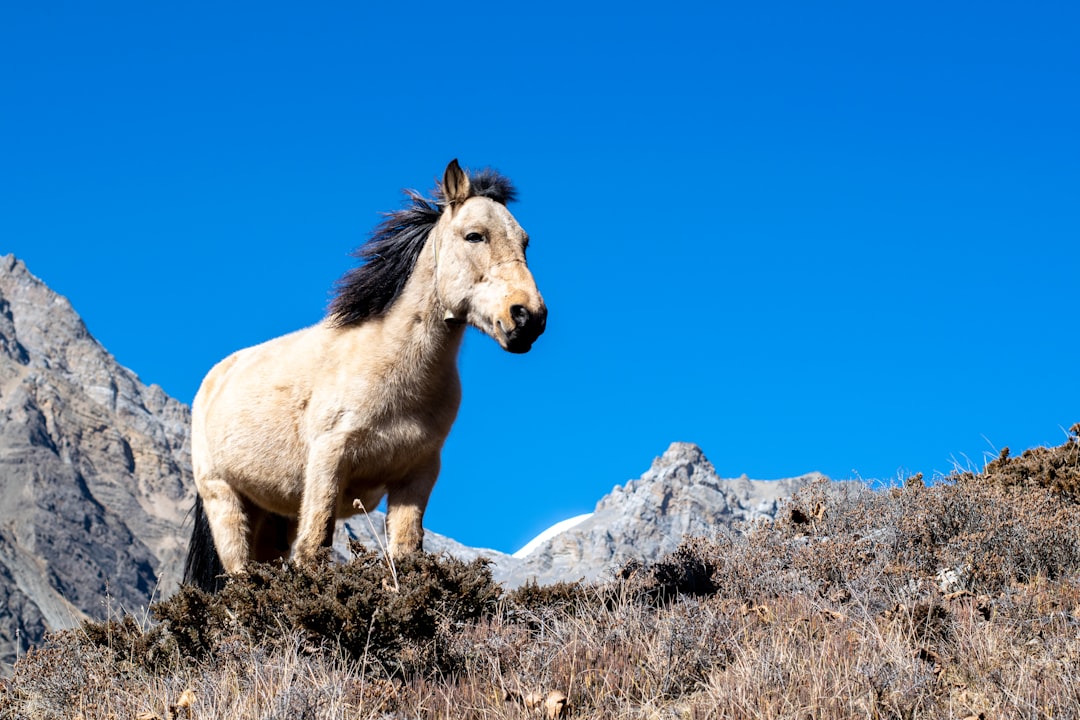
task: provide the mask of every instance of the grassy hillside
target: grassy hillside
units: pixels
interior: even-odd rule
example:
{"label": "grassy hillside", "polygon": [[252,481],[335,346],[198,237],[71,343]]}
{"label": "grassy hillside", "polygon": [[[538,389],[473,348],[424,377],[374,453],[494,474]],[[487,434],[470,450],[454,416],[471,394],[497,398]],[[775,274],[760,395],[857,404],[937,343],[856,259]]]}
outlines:
{"label": "grassy hillside", "polygon": [[392,571],[380,556],[359,550],[352,563],[313,570],[259,565],[214,597],[189,588],[152,608],[152,618],[125,616],[50,636],[45,646],[24,656],[0,687],[0,718],[507,718],[568,716],[586,718],[1074,718],[1080,715],[1080,448],[1077,425],[1067,443],[1010,457],[1006,450],[980,473],[961,473],[929,486],[917,475],[899,487],[873,492],[862,486],[817,483],[792,498],[777,521],[691,541],[654,566],[628,567],[604,585],[527,586],[509,594],[493,583],[485,565],[429,556],[410,558]]}

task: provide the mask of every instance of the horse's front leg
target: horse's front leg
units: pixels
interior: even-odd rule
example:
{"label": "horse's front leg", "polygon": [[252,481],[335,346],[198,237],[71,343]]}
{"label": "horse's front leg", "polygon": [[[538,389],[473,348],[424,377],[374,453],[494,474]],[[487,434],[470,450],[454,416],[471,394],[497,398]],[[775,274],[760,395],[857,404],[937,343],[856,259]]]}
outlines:
{"label": "horse's front leg", "polygon": [[421,551],[424,536],[423,517],[429,497],[440,470],[440,456],[436,454],[406,478],[388,489],[387,502],[387,522],[389,551],[392,558],[399,558],[409,553]]}
{"label": "horse's front leg", "polygon": [[332,438],[325,438],[312,445],[305,470],[304,485],[298,520],[298,526],[294,548],[294,555],[299,562],[312,562],[321,548],[331,546],[335,522],[335,512],[340,485],[340,473],[343,455],[343,445]]}

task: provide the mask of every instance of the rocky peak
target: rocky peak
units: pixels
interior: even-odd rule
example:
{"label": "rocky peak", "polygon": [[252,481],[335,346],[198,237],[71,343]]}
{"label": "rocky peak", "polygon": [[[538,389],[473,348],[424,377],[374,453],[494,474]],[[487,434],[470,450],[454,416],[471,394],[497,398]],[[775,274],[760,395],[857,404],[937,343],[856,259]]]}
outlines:
{"label": "rocky peak", "polygon": [[616,487],[597,504],[595,513],[620,512],[628,505],[650,504],[655,506],[655,513],[664,514],[673,498],[683,493],[694,492],[694,488],[716,488],[719,478],[713,466],[699,446],[691,443],[673,442],[665,453],[654,459],[649,470],[638,479],[628,481],[625,485]]}
{"label": "rocky peak", "polygon": [[674,472],[675,476],[685,481],[691,481],[694,476],[702,477],[702,471],[715,477],[715,469],[700,447],[693,443],[676,441],[672,443],[662,455],[654,459],[649,472],[658,473],[663,471]]}
{"label": "rocky peak", "polygon": [[11,255],[0,257],[0,655],[11,657],[16,630],[23,645],[38,638],[46,627],[56,629],[119,606],[135,610],[176,585],[185,538],[181,526],[193,499],[190,475],[188,409],[155,386],[147,387],[98,343],[68,301],[31,274],[22,262]]}
{"label": "rocky peak", "polygon": [[525,557],[508,560],[496,558],[497,575],[512,585],[534,579],[542,583],[562,579],[597,579],[632,560],[651,561],[674,551],[684,539],[693,536],[711,536],[721,527],[775,515],[779,500],[793,494],[797,489],[821,476],[816,473],[778,481],[752,480],[744,476],[734,479],[722,479],[699,446],[690,443],[675,442],[658,458],[642,476],[614,489],[599,501],[592,516],[551,538]]}

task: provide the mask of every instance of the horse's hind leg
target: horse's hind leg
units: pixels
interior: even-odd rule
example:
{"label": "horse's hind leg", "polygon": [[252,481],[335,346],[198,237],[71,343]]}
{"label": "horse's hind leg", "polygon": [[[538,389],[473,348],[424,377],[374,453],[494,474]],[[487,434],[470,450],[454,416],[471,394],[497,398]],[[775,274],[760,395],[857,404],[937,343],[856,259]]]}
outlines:
{"label": "horse's hind leg", "polygon": [[198,484],[200,494],[203,499],[204,511],[210,526],[218,554],[225,571],[230,574],[239,572],[250,559],[250,528],[245,499],[224,480],[209,478]]}

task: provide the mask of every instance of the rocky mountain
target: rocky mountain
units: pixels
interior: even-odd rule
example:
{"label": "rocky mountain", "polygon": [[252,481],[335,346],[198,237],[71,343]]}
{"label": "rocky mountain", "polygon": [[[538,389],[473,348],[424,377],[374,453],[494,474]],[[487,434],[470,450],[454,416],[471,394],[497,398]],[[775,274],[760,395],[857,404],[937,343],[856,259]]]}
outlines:
{"label": "rocky mountain", "polygon": [[512,562],[496,562],[497,573],[502,581],[514,586],[533,580],[543,584],[560,580],[600,579],[616,571],[631,560],[650,562],[675,551],[683,539],[694,536],[711,536],[722,527],[775,515],[780,500],[790,496],[801,487],[822,476],[815,473],[782,480],[722,479],[698,445],[676,442],[639,478],[618,487],[599,501],[593,513],[568,529],[556,534],[523,557],[514,557]]}
{"label": "rocky mountain", "polygon": [[[34,277],[18,259],[0,256],[0,661],[9,662],[48,631],[71,626],[88,617],[100,618],[123,611],[137,611],[176,588],[190,530],[185,524],[194,496],[190,464],[190,410],[121,366],[91,335],[68,301]],[[429,531],[424,549],[469,560],[478,557],[490,559],[496,579],[512,587],[531,580],[541,582],[603,578],[630,560],[653,561],[674,550],[686,535],[711,535],[719,527],[776,513],[777,502],[817,476],[771,481],[721,479],[698,446],[676,442],[640,478],[614,488],[591,514],[557,526],[514,556],[487,549],[471,548]],[[377,546],[385,518],[378,512],[339,523],[334,546],[345,556],[351,539]]]}
{"label": "rocky mountain", "polygon": [[[812,481],[823,477],[818,472],[784,480],[721,479],[698,445],[676,442],[639,478],[616,488],[599,501],[593,513],[576,520],[537,543],[530,543],[528,552],[509,555],[492,550],[469,548],[429,531],[425,536],[425,551],[444,552],[466,559],[483,556],[491,561],[495,579],[512,588],[533,580],[541,584],[567,580],[600,580],[632,560],[650,562],[674,551],[685,537],[710,536],[722,527],[775,515],[780,501]],[[383,516],[372,514],[370,523],[363,517],[348,520],[339,531],[337,546],[343,552],[350,538],[375,546],[380,542],[372,532],[382,528]]]}
{"label": "rocky mountain", "polygon": [[7,660],[40,638],[45,630],[71,626],[86,616],[101,617],[120,608],[136,610],[175,587],[187,531],[180,529],[193,500],[189,453],[189,410],[155,386],[147,386],[121,365],[91,336],[70,303],[31,274],[22,262],[10,255],[0,258],[0,658]]}

